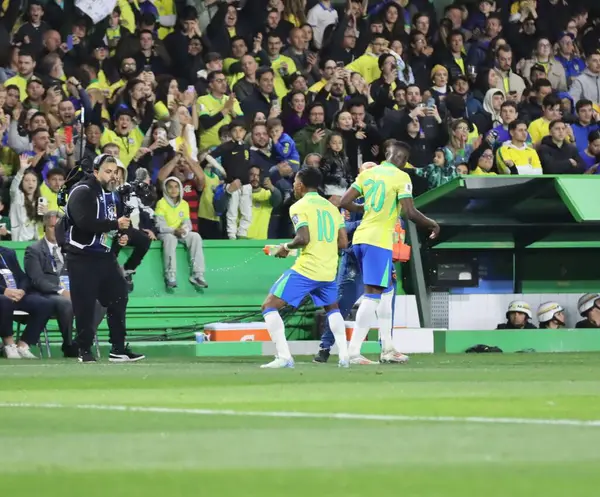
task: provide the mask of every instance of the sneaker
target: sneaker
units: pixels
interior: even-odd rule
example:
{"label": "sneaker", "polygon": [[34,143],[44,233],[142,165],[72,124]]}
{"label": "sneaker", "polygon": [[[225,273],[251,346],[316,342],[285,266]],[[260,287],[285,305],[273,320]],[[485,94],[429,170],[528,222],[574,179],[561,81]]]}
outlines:
{"label": "sneaker", "polygon": [[173,279],[165,279],[165,282],[167,289],[173,289],[177,288],[177,281]]}
{"label": "sneaker", "polygon": [[265,369],[271,369],[290,368],[294,368],[295,366],[293,358],[282,358],[276,357],[273,361],[267,364],[261,365],[260,368]]}
{"label": "sneaker", "polygon": [[21,358],[26,359],[38,359],[38,357],[33,354],[28,346],[17,346],[17,351]]}
{"label": "sneaker", "polygon": [[350,364],[350,361],[347,359],[340,359],[338,363],[338,367],[341,368],[349,368]]}
{"label": "sneaker", "polygon": [[96,359],[93,354],[89,350],[85,351],[80,349],[78,357],[78,362],[83,363],[96,363]]}
{"label": "sneaker", "polygon": [[393,349],[386,351],[382,351],[380,358],[380,363],[407,363],[410,357]]}
{"label": "sneaker", "polygon": [[129,293],[133,292],[134,288],[133,278],[133,274],[135,274],[135,271],[129,270],[125,270],[125,268],[123,272],[125,281],[126,281],[128,292]]}
{"label": "sneaker", "polygon": [[203,276],[198,275],[194,275],[189,278],[190,283],[195,286],[199,288],[208,288],[208,285],[204,279]]}
{"label": "sneaker", "polygon": [[16,344],[12,344],[10,345],[5,345],[4,348],[4,353],[6,358],[9,359],[21,359],[21,356],[18,351],[17,348]]}
{"label": "sneaker", "polygon": [[313,363],[327,363],[328,360],[330,356],[330,351],[327,349],[320,349],[317,354],[313,357]]}
{"label": "sneaker", "polygon": [[353,357],[349,358],[349,363],[353,365],[375,365],[379,364],[379,362],[370,360],[361,355]]}
{"label": "sneaker", "polygon": [[145,355],[137,354],[131,351],[129,344],[122,349],[118,349],[112,348],[109,357],[109,362],[135,362],[141,360],[145,358]]}

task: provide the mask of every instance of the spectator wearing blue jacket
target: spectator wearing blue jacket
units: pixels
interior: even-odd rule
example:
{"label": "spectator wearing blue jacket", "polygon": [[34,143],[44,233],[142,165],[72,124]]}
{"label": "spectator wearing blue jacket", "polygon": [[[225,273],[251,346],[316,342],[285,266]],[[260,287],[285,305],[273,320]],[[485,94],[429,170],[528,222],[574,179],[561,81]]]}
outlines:
{"label": "spectator wearing blue jacket", "polygon": [[555,57],[562,65],[565,71],[567,82],[570,87],[572,80],[581,74],[586,69],[586,64],[584,60],[574,55],[575,46],[574,44],[575,36],[569,32],[562,32],[558,39],[558,52]]}
{"label": "spectator wearing blue jacket", "polygon": [[[293,178],[300,166],[300,156],[294,141],[289,135],[283,132],[283,125],[280,119],[275,118],[267,120],[267,129],[272,142],[272,150],[278,165],[269,170],[271,181],[283,191],[292,190]],[[286,162],[287,167],[281,165]]]}
{"label": "spectator wearing blue jacket", "polygon": [[580,154],[585,151],[588,146],[588,138],[591,133],[600,129],[600,124],[595,120],[593,105],[592,101],[586,99],[582,99],[577,102],[575,107],[577,116],[577,122],[571,125],[577,148]]}

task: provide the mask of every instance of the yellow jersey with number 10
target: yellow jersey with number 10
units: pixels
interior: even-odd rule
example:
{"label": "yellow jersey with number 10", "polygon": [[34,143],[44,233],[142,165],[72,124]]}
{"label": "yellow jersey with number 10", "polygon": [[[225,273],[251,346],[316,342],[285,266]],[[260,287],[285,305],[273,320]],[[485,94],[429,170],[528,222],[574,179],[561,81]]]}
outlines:
{"label": "yellow jersey with number 10", "polygon": [[345,221],[336,207],[315,192],[310,192],[290,207],[290,217],[297,232],[303,226],[308,227],[310,238],[308,245],[302,249],[300,255],[291,269],[314,281],[335,281],[338,265],[338,230],[345,227]]}
{"label": "yellow jersey with number 10", "polygon": [[366,244],[392,250],[395,226],[401,210],[399,199],[412,197],[412,183],[409,175],[390,163],[384,161],[381,165],[364,171],[358,176],[352,187],[358,191],[364,199],[364,216],[353,236],[353,245]]}

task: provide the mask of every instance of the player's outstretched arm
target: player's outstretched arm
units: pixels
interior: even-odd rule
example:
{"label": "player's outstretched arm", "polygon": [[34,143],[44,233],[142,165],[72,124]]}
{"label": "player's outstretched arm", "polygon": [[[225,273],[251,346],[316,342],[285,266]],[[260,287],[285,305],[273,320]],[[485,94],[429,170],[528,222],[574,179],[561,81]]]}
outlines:
{"label": "player's outstretched arm", "polygon": [[338,231],[338,248],[339,250],[343,250],[347,248],[349,243],[348,241],[348,237],[347,232],[345,228],[340,228]]}
{"label": "player's outstretched arm", "polygon": [[350,212],[354,212],[364,214],[364,205],[355,203],[355,200],[363,195],[354,187],[350,187],[344,194],[340,202],[340,207]]}
{"label": "player's outstretched arm", "polygon": [[309,231],[308,226],[301,226],[297,231],[295,236],[293,240],[280,246],[275,256],[279,258],[284,258],[288,256],[290,250],[295,249],[304,248],[309,244],[310,240],[310,235]]}
{"label": "player's outstretched arm", "polygon": [[413,199],[412,197],[400,199],[402,215],[403,215],[408,219],[414,222],[418,226],[426,229],[431,232],[429,238],[434,239],[439,235],[440,228],[437,222],[429,218],[423,214],[415,207]]}

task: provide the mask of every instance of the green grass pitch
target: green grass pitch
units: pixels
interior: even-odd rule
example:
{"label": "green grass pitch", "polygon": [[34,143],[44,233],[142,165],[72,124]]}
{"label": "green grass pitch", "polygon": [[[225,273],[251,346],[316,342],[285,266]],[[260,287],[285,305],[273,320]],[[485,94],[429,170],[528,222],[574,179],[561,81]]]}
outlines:
{"label": "green grass pitch", "polygon": [[[76,497],[197,496],[332,497],[395,496],[426,497],[584,497],[597,495],[600,482],[600,423],[559,424],[552,420],[600,420],[600,354],[528,354],[524,355],[448,355],[414,356],[408,365],[363,367],[339,370],[335,364],[315,365],[300,357],[295,370],[259,370],[257,361],[182,359],[152,360],[130,365],[83,365],[63,360],[29,362],[0,361],[0,496]],[[289,417],[290,412],[400,415],[443,419],[352,419]],[[209,414],[215,410],[280,412],[275,416]],[[521,418],[521,423],[447,419],[443,417]],[[101,406],[159,407],[164,411],[100,410]],[[550,424],[536,424],[527,420],[549,420]]]}

